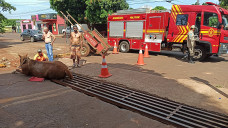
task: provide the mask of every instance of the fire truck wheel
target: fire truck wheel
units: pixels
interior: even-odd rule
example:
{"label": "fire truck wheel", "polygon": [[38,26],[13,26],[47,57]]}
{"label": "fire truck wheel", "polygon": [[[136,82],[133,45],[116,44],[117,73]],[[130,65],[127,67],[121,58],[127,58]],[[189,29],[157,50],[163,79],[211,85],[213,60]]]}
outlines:
{"label": "fire truck wheel", "polygon": [[84,57],[88,56],[90,52],[90,46],[86,43],[84,43],[81,50],[81,56]]}
{"label": "fire truck wheel", "polygon": [[121,52],[125,53],[129,52],[130,47],[128,42],[126,41],[122,41],[119,46]]}
{"label": "fire truck wheel", "polygon": [[197,45],[195,48],[195,54],[193,58],[195,59],[193,60],[202,61],[206,58],[207,55],[205,50],[204,47]]}

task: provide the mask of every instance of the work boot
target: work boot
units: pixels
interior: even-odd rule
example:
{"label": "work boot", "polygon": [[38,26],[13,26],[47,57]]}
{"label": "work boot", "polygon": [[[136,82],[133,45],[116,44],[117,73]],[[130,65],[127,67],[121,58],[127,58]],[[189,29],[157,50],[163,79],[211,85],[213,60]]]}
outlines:
{"label": "work boot", "polygon": [[72,68],[75,68],[76,66],[75,62],[74,64],[73,62]]}
{"label": "work boot", "polygon": [[188,54],[186,55],[182,58],[180,59],[184,60],[188,59]]}
{"label": "work boot", "polygon": [[187,59],[188,63],[190,60],[190,55],[188,54]]}
{"label": "work boot", "polygon": [[188,63],[192,63],[192,64],[196,62],[193,61],[193,57],[191,56],[190,55]]}
{"label": "work boot", "polygon": [[82,66],[79,64],[77,64],[77,67],[80,68]]}

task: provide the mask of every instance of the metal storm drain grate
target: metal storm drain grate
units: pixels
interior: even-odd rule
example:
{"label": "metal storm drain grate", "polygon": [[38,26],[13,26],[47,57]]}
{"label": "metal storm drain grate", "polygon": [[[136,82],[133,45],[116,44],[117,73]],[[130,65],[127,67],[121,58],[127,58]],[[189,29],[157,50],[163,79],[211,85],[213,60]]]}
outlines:
{"label": "metal storm drain grate", "polygon": [[102,100],[118,106],[124,108],[134,111],[138,112],[149,117],[154,118],[163,122],[171,123],[177,126],[185,127],[202,128],[204,127],[209,128],[217,128],[219,127],[224,128],[228,128],[228,116],[218,113],[210,112],[185,105],[172,101],[161,98],[133,90],[118,86],[114,84],[98,80],[88,77],[76,74],[74,74],[74,78],[72,80],[68,79],[60,80],[53,80],[53,82],[57,83],[64,86],[68,86],[76,90],[84,93],[88,95],[97,97]]}

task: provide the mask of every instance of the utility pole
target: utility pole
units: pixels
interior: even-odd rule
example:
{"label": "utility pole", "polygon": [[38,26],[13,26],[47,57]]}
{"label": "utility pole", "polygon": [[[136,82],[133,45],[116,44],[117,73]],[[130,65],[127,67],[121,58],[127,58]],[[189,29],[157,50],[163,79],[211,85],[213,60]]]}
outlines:
{"label": "utility pole", "polygon": [[197,5],[200,5],[199,0],[197,0]]}

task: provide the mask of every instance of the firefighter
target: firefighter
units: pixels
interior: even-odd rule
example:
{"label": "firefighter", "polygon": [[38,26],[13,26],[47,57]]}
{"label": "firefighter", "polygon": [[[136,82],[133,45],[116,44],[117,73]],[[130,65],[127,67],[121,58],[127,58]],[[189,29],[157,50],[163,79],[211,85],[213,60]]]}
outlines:
{"label": "firefighter", "polygon": [[194,35],[195,27],[196,29],[195,25],[192,25],[189,32],[188,32],[187,36],[187,40],[188,54],[188,62],[191,63],[195,63],[193,60],[193,59],[195,48],[196,35]]}

